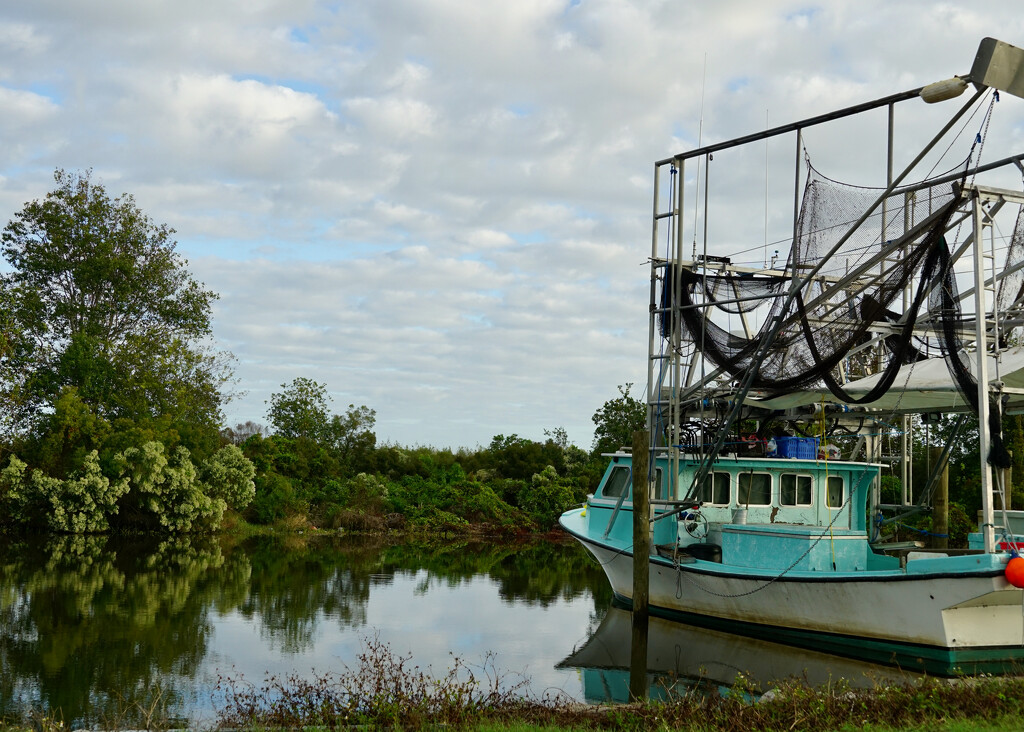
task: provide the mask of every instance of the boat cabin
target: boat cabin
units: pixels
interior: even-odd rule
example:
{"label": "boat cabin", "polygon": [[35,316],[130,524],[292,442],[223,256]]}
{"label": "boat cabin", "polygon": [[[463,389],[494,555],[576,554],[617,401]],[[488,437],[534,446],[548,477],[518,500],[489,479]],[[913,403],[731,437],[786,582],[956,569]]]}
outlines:
{"label": "boat cabin", "polygon": [[[795,562],[803,570],[831,569],[839,552],[847,569],[856,570],[890,565],[890,557],[873,558],[867,541],[866,506],[869,489],[879,472],[878,464],[807,459],[724,456],[718,459],[694,495],[694,506],[699,505],[698,516],[680,501],[687,497],[700,462],[693,458],[679,460],[679,473],[670,480],[668,460],[656,460],[652,504],[655,517],[685,508],[680,514],[653,522],[653,543],[660,548],[734,565],[783,570]],[[598,538],[632,541],[632,455],[617,453],[613,457],[598,489],[587,501],[589,531]]]}

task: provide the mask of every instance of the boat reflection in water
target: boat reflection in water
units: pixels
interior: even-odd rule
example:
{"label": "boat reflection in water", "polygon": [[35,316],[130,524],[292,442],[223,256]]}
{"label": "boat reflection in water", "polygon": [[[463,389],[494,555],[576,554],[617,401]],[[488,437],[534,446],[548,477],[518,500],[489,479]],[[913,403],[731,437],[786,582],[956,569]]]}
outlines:
{"label": "boat reflection in water", "polygon": [[[648,686],[650,698],[657,699],[697,689],[710,693],[723,693],[741,681],[745,689],[754,694],[766,691],[780,681],[795,678],[814,688],[843,680],[853,688],[911,682],[921,674],[902,669],[680,623],[652,616],[649,620],[648,653]],[[558,664],[558,668],[576,668],[580,671],[586,702],[628,702],[631,635],[631,612],[614,603],[609,609],[601,624],[586,642]]]}

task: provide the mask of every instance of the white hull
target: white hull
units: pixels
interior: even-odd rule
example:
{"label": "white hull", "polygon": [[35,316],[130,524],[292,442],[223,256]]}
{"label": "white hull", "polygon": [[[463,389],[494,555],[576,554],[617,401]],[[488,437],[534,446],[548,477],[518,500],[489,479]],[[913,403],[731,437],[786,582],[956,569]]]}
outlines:
{"label": "white hull", "polygon": [[[666,560],[651,558],[649,603],[653,611],[710,617],[719,622],[764,626],[768,638],[772,631],[789,631],[850,642],[869,641],[946,649],[1024,648],[1024,617],[1021,590],[1010,587],[1002,575],[866,577],[863,581],[846,577],[777,577],[778,573],[744,577],[719,564],[698,561],[674,566]],[[577,537],[602,565],[617,596],[632,601],[633,555]]]}

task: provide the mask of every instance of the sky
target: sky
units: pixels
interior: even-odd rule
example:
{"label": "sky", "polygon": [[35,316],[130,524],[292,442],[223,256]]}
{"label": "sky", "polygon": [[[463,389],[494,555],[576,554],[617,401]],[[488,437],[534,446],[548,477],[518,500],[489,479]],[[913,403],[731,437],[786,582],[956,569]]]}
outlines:
{"label": "sky", "polygon": [[[214,345],[236,356],[237,393],[225,408],[225,423],[266,422],[267,399],[298,376],[326,384],[336,414],[353,404],[375,409],[378,443],[475,448],[502,434],[541,440],[558,426],[580,447],[592,446],[594,412],[628,382],[638,395],[646,383],[654,162],[674,154],[969,72],[981,38],[991,36],[1024,48],[1024,13],[1017,1],[843,0],[816,3],[775,0],[504,0],[34,0],[0,5],[0,224],[53,188],[54,169],[91,170],[111,195],[129,193],[154,222],[170,226],[194,276],[220,295],[213,312]],[[775,187],[768,179],[793,167],[793,142],[787,139],[713,168],[724,226],[715,232],[711,252],[747,252],[753,264],[788,251],[784,233],[791,220],[793,182]],[[804,142],[817,167],[830,176],[874,186],[885,149],[878,115],[832,134],[810,132]],[[1006,155],[1024,150],[1024,100],[1004,99],[992,123],[993,147]],[[916,100],[897,113],[897,144],[901,155],[940,118]]]}

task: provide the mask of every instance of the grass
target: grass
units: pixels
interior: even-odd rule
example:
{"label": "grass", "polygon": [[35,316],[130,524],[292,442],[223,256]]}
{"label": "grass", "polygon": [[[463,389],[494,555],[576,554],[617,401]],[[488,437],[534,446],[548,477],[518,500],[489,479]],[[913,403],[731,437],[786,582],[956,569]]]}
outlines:
{"label": "grass", "polygon": [[866,732],[1017,732],[1022,729],[1022,722],[1018,717],[1007,716],[995,720],[987,721],[979,721],[961,720],[949,722],[932,722],[919,726],[899,728],[870,725],[860,728],[849,726],[843,728],[841,732],[853,732],[858,729],[862,729]]}
{"label": "grass", "polygon": [[[861,727],[850,725],[841,728],[835,732],[851,732],[863,730],[863,732],[1019,732],[1024,726],[1021,719],[1010,715],[993,721],[958,721],[947,723],[933,721],[918,726],[898,727],[868,725]],[[571,728],[546,725],[545,726],[511,722],[512,723],[483,723],[470,728],[470,732],[566,732],[566,730],[582,730],[586,728]]]}
{"label": "grass", "polygon": [[[472,732],[522,732],[570,730],[717,732],[779,732],[797,730],[808,732],[906,732],[917,730],[956,732],[988,732],[1024,729],[1024,677],[967,677],[950,680],[926,678],[900,685],[855,690],[843,682],[812,689],[794,678],[765,691],[747,684],[741,676],[729,691],[714,694],[694,685],[665,701],[590,706],[562,697],[531,698],[524,693],[526,679],[509,679],[495,670],[492,658],[472,667],[453,655],[449,669],[438,677],[414,665],[410,656],[395,655],[387,645],[375,639],[366,641],[354,667],[312,679],[270,676],[257,685],[240,678],[223,677],[218,684],[218,718],[206,728],[213,730],[308,730],[367,729],[468,730]],[[154,705],[138,706],[91,724],[94,728],[113,730],[167,730],[182,727],[182,721],[171,716],[164,696],[156,695]],[[62,732],[66,728],[59,713],[42,713],[0,723],[0,731]]]}
{"label": "grass", "polygon": [[455,657],[447,673],[435,678],[412,665],[409,657],[395,656],[386,645],[369,641],[356,667],[333,676],[311,680],[270,678],[262,686],[242,685],[232,679],[222,680],[225,703],[218,721],[220,727],[253,729],[317,727],[331,729],[355,726],[374,729],[464,729],[500,732],[526,730],[679,730],[685,732],[739,732],[803,730],[807,732],[831,732],[841,730],[995,730],[1024,728],[1017,719],[1024,714],[1024,677],[979,677],[945,680],[926,678],[896,686],[856,689],[843,682],[812,689],[794,678],[767,690],[751,687],[740,676],[732,690],[719,694],[693,687],[667,700],[619,705],[586,706],[562,697],[534,699],[522,695],[525,682],[509,683],[487,663],[476,671]]}
{"label": "grass", "polygon": [[517,732],[521,730],[680,730],[686,732],[804,730],[810,732],[859,729],[886,730],[972,730],[1021,729],[1016,719],[1024,712],[1024,677],[979,677],[951,680],[925,679],[899,686],[881,686],[863,691],[842,683],[812,689],[798,680],[789,680],[768,691],[752,687],[739,676],[736,685],[723,695],[694,687],[665,701],[620,705],[587,706],[562,697],[534,699],[522,695],[525,682],[509,683],[488,662],[474,670],[455,657],[447,673],[435,678],[412,664],[409,657],[395,656],[386,645],[370,640],[354,669],[312,680],[269,678],[262,686],[244,685],[233,679],[222,679],[225,702],[218,721],[220,727],[253,729],[314,727],[332,729],[343,727],[421,729],[438,728]]}

